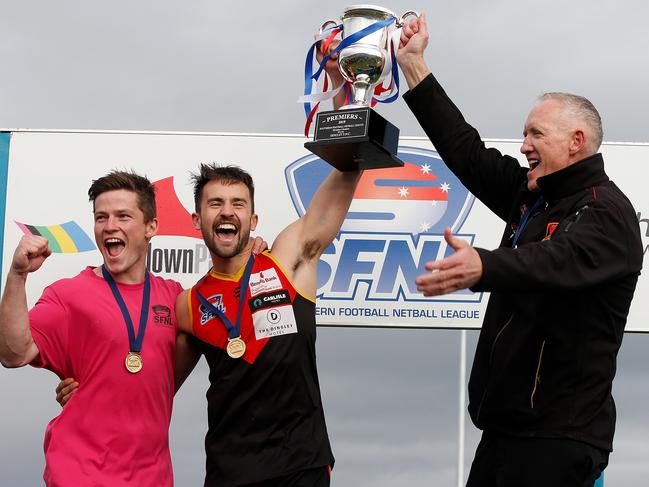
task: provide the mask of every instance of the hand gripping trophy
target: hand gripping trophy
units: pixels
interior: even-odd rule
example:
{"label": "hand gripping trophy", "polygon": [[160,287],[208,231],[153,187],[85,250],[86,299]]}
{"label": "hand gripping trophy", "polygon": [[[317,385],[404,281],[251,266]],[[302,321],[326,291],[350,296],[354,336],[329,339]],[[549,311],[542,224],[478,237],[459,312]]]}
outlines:
{"label": "hand gripping trophy", "polygon": [[[403,166],[403,162],[397,157],[399,129],[372,109],[374,103],[388,103],[397,99],[399,87],[396,59],[400,30],[406,18],[417,13],[408,11],[399,18],[393,13],[385,8],[369,5],[358,5],[345,8],[340,22],[329,20],[323,23],[307,57],[305,72],[305,95],[299,100],[304,102],[307,119],[306,133],[315,114],[314,141],[305,143],[305,147],[341,171]],[[334,97],[338,90],[321,93],[311,93],[314,82],[318,79],[330,57],[338,52],[338,66],[347,83],[338,89],[345,89],[347,104],[337,110],[317,113],[317,105],[311,109],[311,103]],[[325,56],[314,74],[312,65],[313,54],[319,42],[329,42],[340,33],[342,37],[340,44]]]}

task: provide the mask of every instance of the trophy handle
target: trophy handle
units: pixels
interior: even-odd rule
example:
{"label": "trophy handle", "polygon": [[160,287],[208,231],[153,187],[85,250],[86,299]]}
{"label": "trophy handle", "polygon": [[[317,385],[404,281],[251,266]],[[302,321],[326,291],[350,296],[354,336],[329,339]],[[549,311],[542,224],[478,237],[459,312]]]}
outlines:
{"label": "trophy handle", "polygon": [[409,10],[411,11],[407,11],[397,20],[396,25],[396,27],[399,28],[403,26],[407,22],[405,22],[408,17],[413,16],[417,18],[419,18],[419,14],[415,11]]}
{"label": "trophy handle", "polygon": [[339,25],[337,24],[339,23],[332,19],[328,19],[330,20],[326,20],[321,26],[319,30],[318,35],[321,35],[324,31],[327,26],[331,24],[335,26]]}

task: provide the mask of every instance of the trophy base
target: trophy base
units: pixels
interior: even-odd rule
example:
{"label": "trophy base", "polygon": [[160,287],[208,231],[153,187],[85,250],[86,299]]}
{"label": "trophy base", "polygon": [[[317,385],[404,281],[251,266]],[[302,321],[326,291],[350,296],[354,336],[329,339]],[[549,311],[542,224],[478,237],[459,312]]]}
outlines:
{"label": "trophy base", "polygon": [[352,171],[393,167],[401,167],[405,164],[396,155],[398,147],[399,129],[369,107],[322,112],[317,115],[314,137],[314,141],[305,143],[303,146],[340,171]]}

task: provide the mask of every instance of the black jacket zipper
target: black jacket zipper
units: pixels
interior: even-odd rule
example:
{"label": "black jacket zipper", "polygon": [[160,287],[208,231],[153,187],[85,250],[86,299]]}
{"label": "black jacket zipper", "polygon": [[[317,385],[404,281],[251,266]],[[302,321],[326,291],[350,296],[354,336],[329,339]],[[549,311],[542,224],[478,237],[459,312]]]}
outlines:
{"label": "black jacket zipper", "polygon": [[[489,358],[489,363],[490,369],[492,364],[495,346],[502,333],[506,329],[513,319],[515,313],[512,313],[509,318],[506,322],[501,328],[498,332],[492,343]],[[488,387],[489,376],[485,385],[485,389],[482,395],[476,416],[476,423],[479,423],[480,414],[485,400]]]}

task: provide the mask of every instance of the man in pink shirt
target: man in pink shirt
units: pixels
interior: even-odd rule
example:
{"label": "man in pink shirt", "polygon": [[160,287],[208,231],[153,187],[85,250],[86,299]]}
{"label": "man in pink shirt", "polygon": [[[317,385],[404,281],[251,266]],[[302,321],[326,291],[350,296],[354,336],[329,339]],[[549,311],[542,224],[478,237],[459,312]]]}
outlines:
{"label": "man in pink shirt", "polygon": [[180,284],[151,275],[146,268],[146,248],[157,229],[154,186],[147,179],[130,172],[114,171],[92,183],[88,193],[93,204],[95,240],[103,258],[103,266],[88,267],[73,278],[59,280],[48,287],[33,308],[28,311],[25,287],[28,274],[37,271],[51,253],[46,237],[24,236],[16,248],[0,305],[0,360],[5,367],[21,367],[28,364],[50,370],[60,377],[74,377],[85,385],[75,393],[75,398],[47,427],[44,444],[46,459],[44,478],[47,486],[173,486],[173,476],[168,443],[168,431],[172,408],[177,322],[174,309],[175,298],[182,290]]}

